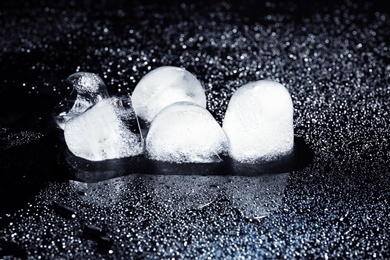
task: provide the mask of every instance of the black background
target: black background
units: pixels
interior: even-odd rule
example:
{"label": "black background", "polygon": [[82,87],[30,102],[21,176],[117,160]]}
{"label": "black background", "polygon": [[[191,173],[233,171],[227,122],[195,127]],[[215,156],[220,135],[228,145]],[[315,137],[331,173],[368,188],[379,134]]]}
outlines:
{"label": "black background", "polygon": [[[389,257],[389,121],[390,72],[389,55],[389,13],[385,1],[208,1],[173,1],[72,1],[68,2],[36,1],[1,1],[0,8],[0,132],[0,256],[29,257],[76,257],[187,258],[221,258],[242,256],[246,258],[384,258]],[[131,92],[139,80],[149,71],[163,65],[182,66],[195,74],[205,87],[210,111],[221,124],[229,98],[235,89],[247,82],[267,78],[281,82],[290,90],[294,104],[294,133],[313,154],[313,161],[307,166],[291,170],[282,205],[268,217],[256,221],[245,219],[227,202],[222,199],[205,209],[160,219],[161,209],[152,206],[134,210],[136,217],[129,217],[121,227],[116,220],[125,218],[125,213],[114,209],[91,208],[85,211],[92,215],[112,214],[111,220],[89,220],[105,230],[97,230],[80,221],[75,224],[65,215],[83,211],[75,200],[54,192],[51,199],[35,198],[50,183],[67,183],[70,174],[59,165],[58,156],[64,145],[60,132],[55,128],[51,119],[51,109],[71,92],[63,80],[76,71],[96,72],[103,78],[110,94]],[[61,236],[79,242],[62,247]],[[39,242],[28,239],[34,232]],[[32,218],[37,221],[39,228],[30,223]],[[40,234],[41,230],[50,230],[50,234]]]}

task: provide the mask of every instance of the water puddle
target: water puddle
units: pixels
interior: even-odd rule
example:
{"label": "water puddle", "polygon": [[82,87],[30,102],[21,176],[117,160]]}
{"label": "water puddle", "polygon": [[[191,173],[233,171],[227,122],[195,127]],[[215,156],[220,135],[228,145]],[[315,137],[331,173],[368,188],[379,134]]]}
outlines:
{"label": "water puddle", "polygon": [[[309,163],[311,155],[304,143],[297,139],[296,148],[293,154],[278,161],[265,164],[244,164],[235,162],[226,158],[222,163],[192,163],[181,164],[161,162],[149,160],[141,156],[97,162],[93,162],[74,156],[65,147],[58,160],[69,176],[71,186],[83,202],[105,207],[109,207],[118,202],[141,193],[147,194],[150,200],[162,208],[181,213],[190,210],[203,208],[222,198],[228,200],[232,206],[239,210],[244,217],[257,219],[265,217],[277,209],[282,202],[283,196],[288,180],[290,172],[300,169]],[[142,199],[138,198],[134,203],[142,203]]]}
{"label": "water puddle", "polygon": [[[181,175],[141,174],[143,175],[134,174],[128,175],[93,183],[88,183],[72,180],[70,180],[70,185],[82,201],[86,203],[101,207],[115,207],[115,203],[123,203],[124,198],[130,197],[135,194],[140,194],[141,189],[146,194],[152,202],[160,208],[166,208],[169,212],[184,213],[189,210],[195,210],[204,208],[213,203],[222,197],[230,201],[231,205],[240,211],[245,218],[261,218],[267,216],[276,209],[282,201],[284,190],[287,184],[289,173],[279,173],[277,174],[265,174],[258,176],[221,176]],[[144,203],[141,198],[136,204]]]}

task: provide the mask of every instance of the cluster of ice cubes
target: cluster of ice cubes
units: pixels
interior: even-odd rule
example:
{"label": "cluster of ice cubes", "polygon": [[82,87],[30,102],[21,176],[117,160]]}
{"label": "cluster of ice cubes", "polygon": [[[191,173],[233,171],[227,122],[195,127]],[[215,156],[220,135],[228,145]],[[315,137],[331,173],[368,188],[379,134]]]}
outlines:
{"label": "cluster of ice cubes", "polygon": [[294,144],[293,115],[293,104],[288,90],[282,85],[274,81],[264,80],[249,83],[236,90],[230,99],[222,127],[206,108],[207,101],[204,88],[199,80],[191,73],[185,69],[172,66],[162,66],[151,71],[140,80],[132,94],[119,97],[110,97],[102,80],[96,74],[84,72],[72,74],[67,81],[72,83],[76,95],[73,100],[67,99],[56,107],[54,116],[59,127],[63,129],[66,143],[70,151],[76,156],[93,161],[122,158],[144,154],[149,159],[168,162],[183,163],[208,163],[221,161],[224,156],[230,156],[233,160],[243,163],[254,163],[271,161],[292,152]]}

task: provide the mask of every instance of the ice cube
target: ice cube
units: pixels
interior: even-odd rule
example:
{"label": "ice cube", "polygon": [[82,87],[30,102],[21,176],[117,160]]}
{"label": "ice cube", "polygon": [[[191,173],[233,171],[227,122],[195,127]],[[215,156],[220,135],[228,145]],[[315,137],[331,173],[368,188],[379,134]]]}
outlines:
{"label": "ice cube", "polygon": [[183,68],[171,66],[163,66],[153,70],[147,74],[139,81],[132,94],[133,105],[137,115],[147,123],[150,123],[157,114],[165,107],[175,102],[183,101],[187,101],[195,103],[204,108],[206,108],[206,98],[204,88],[195,76]]}
{"label": "ice cube", "polygon": [[221,160],[219,155],[227,153],[228,144],[226,136],[221,127],[207,110],[200,106],[190,102],[177,102],[162,110],[151,123],[149,131],[145,141],[145,148],[148,157],[155,160],[180,163],[187,162],[202,163],[217,162]]}
{"label": "ice cube", "polygon": [[294,143],[293,116],[293,104],[288,90],[280,83],[268,80],[262,80],[249,83],[237,89],[231,98],[223,122],[223,128],[229,141],[229,153],[230,157],[237,161],[246,163],[267,162],[288,154],[292,151]]}
{"label": "ice cube", "polygon": [[102,100],[94,106],[82,114],[69,120],[65,125],[64,134],[66,143],[70,151],[77,156],[92,161],[100,161],[110,159],[122,158],[137,155],[143,153],[143,143],[142,136],[140,135],[136,117],[133,109],[131,105],[131,99],[128,95],[124,97],[113,97]]}
{"label": "ice cube", "polygon": [[136,182],[138,175],[134,174],[130,174],[122,177],[117,177],[102,181],[90,183],[87,183],[74,180],[69,180],[70,187],[80,195],[82,195],[78,197],[84,204],[95,205],[101,207],[109,207],[111,208],[119,203],[122,197],[127,194],[125,193],[134,194],[135,190]]}
{"label": "ice cube", "polygon": [[66,98],[62,101],[55,107],[53,112],[55,120],[58,126],[64,130],[65,124],[68,120],[81,114],[101,100],[109,97],[106,87],[102,79],[96,74],[88,72],[78,72],[69,76],[66,81],[67,83],[71,84],[72,88],[73,88],[70,96]]}

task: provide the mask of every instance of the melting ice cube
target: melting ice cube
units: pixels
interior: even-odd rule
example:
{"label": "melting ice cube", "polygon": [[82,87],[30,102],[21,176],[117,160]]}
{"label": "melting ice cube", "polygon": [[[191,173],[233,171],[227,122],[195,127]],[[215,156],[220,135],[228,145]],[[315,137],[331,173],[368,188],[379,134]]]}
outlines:
{"label": "melting ice cube", "polygon": [[163,66],[153,70],[147,74],[139,81],[132,94],[133,105],[137,115],[146,122],[150,123],[157,114],[165,107],[175,102],[184,101],[194,102],[204,108],[206,108],[206,98],[204,90],[201,84],[193,74],[182,68],[171,66]]}
{"label": "melting ice cube", "polygon": [[66,143],[70,151],[75,155],[82,158],[93,161],[97,161],[134,156],[143,153],[143,147],[142,136],[140,135],[136,117],[133,109],[131,105],[131,101],[130,97],[114,97],[100,101],[91,108],[82,114],[69,120],[65,125],[64,134]]}
{"label": "melting ice cube", "polygon": [[101,100],[109,97],[106,87],[103,81],[97,74],[86,72],[78,72],[69,76],[66,81],[72,85],[73,89],[71,95],[59,103],[53,112],[57,125],[62,129],[64,129],[65,125],[68,120],[81,114]]}
{"label": "melting ice cube", "polygon": [[239,88],[232,96],[227,109],[223,123],[223,128],[229,141],[229,155],[235,160],[246,163],[265,162],[276,159],[291,152],[294,144],[293,115],[293,104],[288,90],[281,84],[273,81],[265,80],[258,81],[249,83]]}
{"label": "melting ice cube", "polygon": [[161,161],[174,162],[180,163],[185,162],[204,163],[221,161],[219,155],[227,152],[228,143],[225,134],[220,126],[209,112],[204,108],[191,102],[177,102],[167,107],[160,112],[151,123],[149,131],[145,143],[146,152],[149,158]]}

